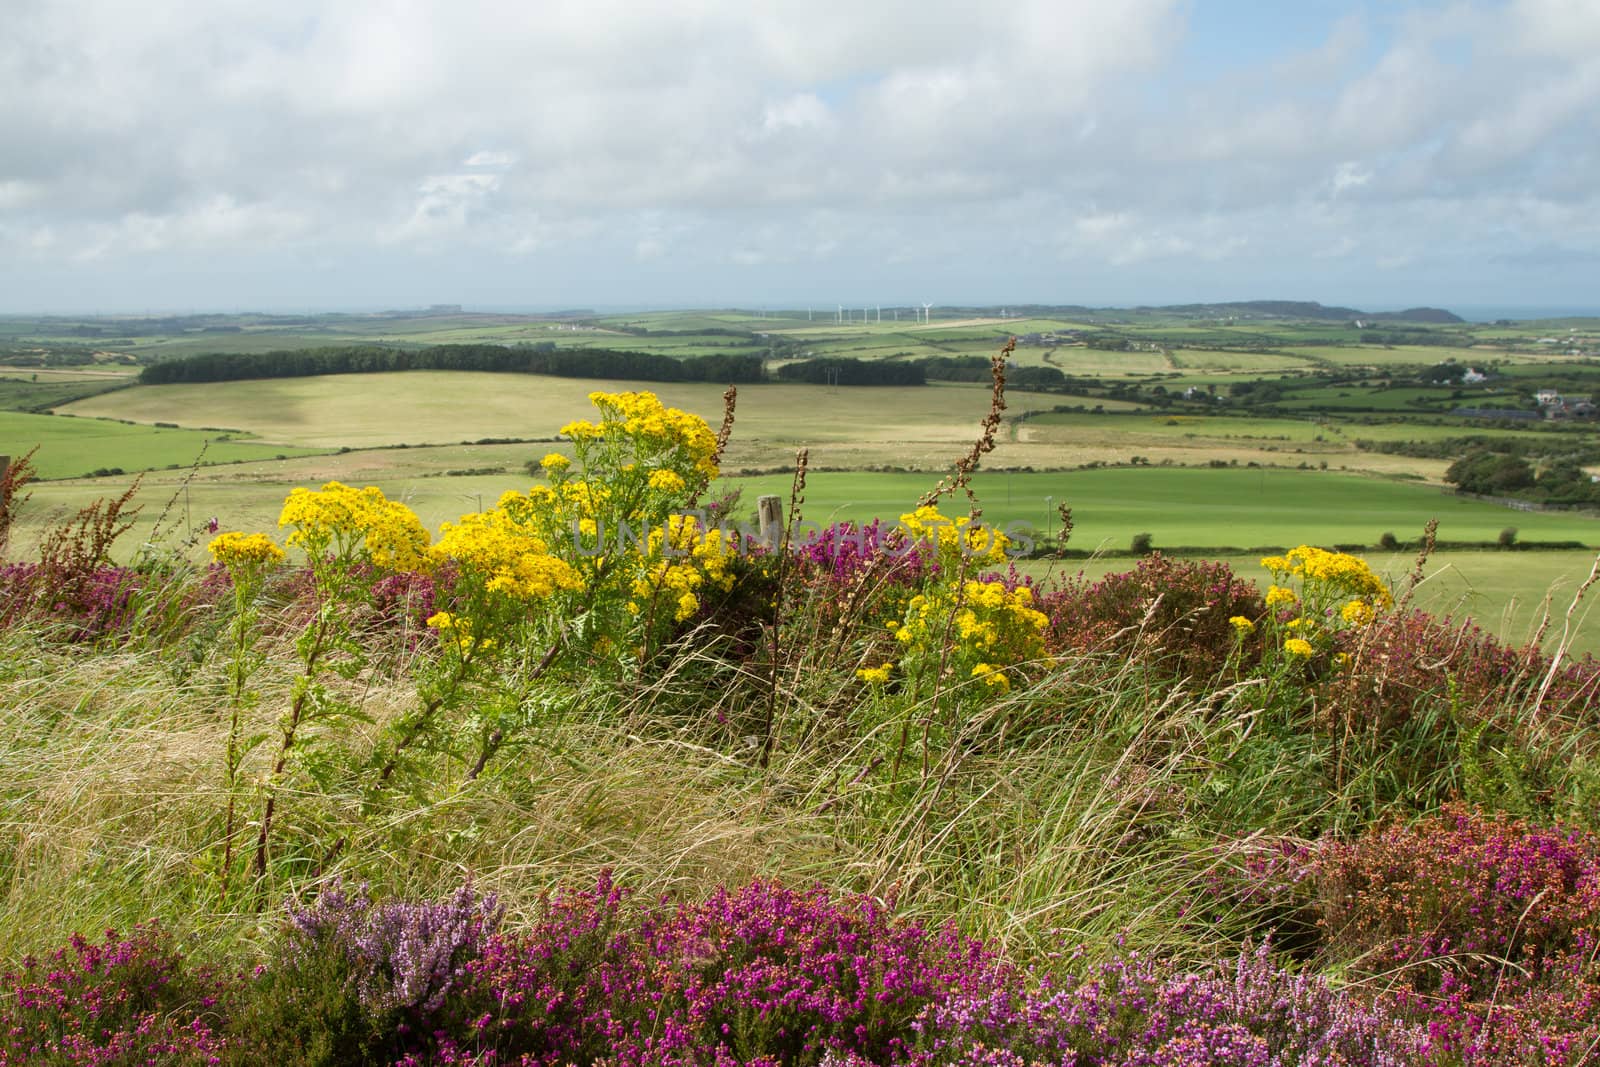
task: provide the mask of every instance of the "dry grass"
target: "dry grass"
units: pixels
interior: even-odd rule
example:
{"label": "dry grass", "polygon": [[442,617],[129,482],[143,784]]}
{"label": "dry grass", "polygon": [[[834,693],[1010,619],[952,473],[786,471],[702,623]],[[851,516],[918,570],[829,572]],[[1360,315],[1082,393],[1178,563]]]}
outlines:
{"label": "dry grass", "polygon": [[[1159,790],[1126,787],[1158,778],[1194,755],[1182,700],[1108,746],[1105,727],[1085,719],[1027,752],[980,754],[955,745],[930,778],[862,775],[894,724],[835,720],[805,699],[803,670],[787,683],[780,741],[767,771],[756,768],[752,751],[709,743],[704,684],[679,673],[691,658],[633,697],[604,687],[553,691],[529,745],[505,754],[480,780],[464,782],[461,765],[439,757],[407,789],[374,799],[350,773],[319,784],[298,772],[284,790],[271,899],[299,895],[316,879],[337,875],[370,883],[380,894],[439,895],[467,878],[502,895],[514,913],[532,914],[543,894],[559,884],[585,884],[607,869],[644,896],[694,897],[760,876],[898,896],[906,913],[938,922],[950,917],[999,944],[1040,948],[1063,934],[1094,938],[1123,927],[1170,939],[1172,909],[1184,879],[1182,851],[1135,846]],[[173,653],[90,654],[80,649],[43,651],[15,630],[7,636],[0,702],[0,959],[48,949],[73,933],[158,918],[216,956],[251,950],[278,921],[241,900],[216,900],[222,820],[225,671],[217,653],[194,665]],[[333,739],[340,766],[358,767],[381,726],[416,698],[403,676],[360,679],[350,691],[374,723]],[[1026,700],[1115,706],[1138,692],[1114,679],[1085,686],[1094,669]],[[249,728],[268,732],[283,706],[291,656],[277,647],[261,677],[268,684]],[[270,744],[256,750],[243,769],[241,812],[255,818]],[[332,866],[317,869],[336,836],[349,842]]]}
{"label": "dry grass", "polygon": [[[80,401],[63,409],[73,414],[192,425],[200,411],[206,424],[244,430],[270,442],[321,447],[367,447],[398,444],[454,444],[465,439],[548,436],[567,421],[592,415],[589,392],[649,389],[667,403],[715,421],[721,412],[722,385],[649,383],[462,372],[416,371],[401,373],[138,387]],[[971,438],[975,410],[981,412],[987,386],[946,384],[918,387],[835,388],[795,384],[741,385],[739,441],[965,441]],[[1062,402],[1056,395],[1017,393],[1008,397],[1013,412],[1050,408]]]}

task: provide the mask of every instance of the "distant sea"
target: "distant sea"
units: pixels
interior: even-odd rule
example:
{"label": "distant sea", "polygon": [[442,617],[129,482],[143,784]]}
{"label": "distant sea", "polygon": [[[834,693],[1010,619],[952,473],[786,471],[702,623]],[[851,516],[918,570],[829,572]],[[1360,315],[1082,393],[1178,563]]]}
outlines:
{"label": "distant sea", "polygon": [[1516,321],[1525,320],[1594,317],[1600,317],[1600,307],[1582,307],[1560,306],[1547,307],[1527,306],[1452,306],[1448,309],[1470,322],[1492,322],[1503,319]]}

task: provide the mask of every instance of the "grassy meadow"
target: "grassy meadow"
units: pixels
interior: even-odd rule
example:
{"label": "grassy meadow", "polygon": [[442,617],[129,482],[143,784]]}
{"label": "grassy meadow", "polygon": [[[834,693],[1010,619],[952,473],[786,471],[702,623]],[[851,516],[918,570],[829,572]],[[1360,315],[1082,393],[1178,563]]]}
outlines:
{"label": "grassy meadow", "polygon": [[[287,523],[227,513],[205,569],[179,534],[114,563],[88,524],[46,557],[12,552],[0,610],[0,1046],[5,1062],[322,1063],[667,1062],[921,1067],[1038,1062],[1407,1065],[1581,1064],[1600,1034],[1588,890],[1600,875],[1600,738],[1592,712],[1600,671],[1563,648],[1521,650],[1418,611],[1456,582],[1499,596],[1511,564],[1571,591],[1584,553],[1442,554],[1411,591],[1406,557],[1310,552],[1267,579],[1254,563],[1124,559],[1095,582],[1011,583],[966,580],[1004,555],[929,526],[907,549],[841,532],[788,556],[744,551],[696,527],[600,553],[585,550],[582,522],[662,528],[714,469],[718,444],[704,422],[637,397],[604,400],[596,429],[575,431],[535,489],[436,539],[402,489],[299,492],[200,469],[173,502],[191,510],[209,490],[254,493]],[[1069,498],[1081,538],[1138,525],[1218,545],[1238,536],[1240,512],[1288,546],[1440,513],[1443,537],[1496,532],[1500,510],[1420,486],[1317,471],[1142,468],[977,475],[989,521],[1032,518],[1044,496]],[[817,470],[806,481],[807,517],[892,515],[929,487],[929,475]],[[442,500],[472,484],[527,485],[528,476],[415,476]],[[1522,537],[1591,530],[1580,516],[1526,515]],[[381,450],[425,468],[470,455],[456,446]],[[706,496],[778,488],[775,475],[713,480]],[[1467,1059],[1455,1056],[1503,1012],[1519,1021]],[[39,484],[32,508],[102,482]],[[378,452],[274,460],[303,472]],[[1486,947],[1531,913],[1530,946]]]}
{"label": "grassy meadow", "polygon": [[[463,314],[106,322],[92,358],[387,337],[408,344],[547,339],[693,355],[767,343],[778,360],[817,350],[880,359],[985,351],[997,330],[1110,332],[1151,348],[1030,347],[1022,356],[1104,380],[1082,394],[1014,393],[990,437],[979,433],[987,387],[741,386],[732,441],[719,453],[720,387],[434,372],[123,388],[58,405],[73,418],[24,410],[74,381],[18,380],[12,410],[0,411],[0,453],[40,443],[38,480],[14,513],[0,572],[0,1063],[582,1063],[864,1067],[1269,1065],[1288,1067],[1582,1067],[1600,1046],[1600,817],[1599,628],[1586,619],[1600,528],[1588,513],[1514,510],[1446,491],[1441,456],[1362,452],[1363,437],[1431,451],[1477,426],[1411,406],[1439,389],[1317,377],[1359,355],[1411,367],[1444,346],[1372,346],[1353,325],[1146,313],[1010,319],[954,308],[928,326],[827,323],[733,311],[538,318]],[[668,518],[690,501],[789,499],[797,449],[811,450],[800,515],[807,525],[898,518],[966,453],[986,523],[1059,535],[1058,504],[1072,508],[1071,550],[1124,553],[1137,535],[1196,555],[1022,561],[1023,581],[970,581],[1006,558],[924,515],[903,543],[840,527],[783,556]],[[1175,408],[1148,390],[1176,373],[1219,383],[1296,373],[1281,407]],[[84,358],[86,324],[37,322],[0,329],[23,356]],[[1496,444],[1555,455],[1589,446],[1588,429],[1491,428]],[[1353,403],[1393,393],[1393,412],[1288,412],[1324,392]],[[146,469],[127,534],[91,506],[124,490]],[[1440,542],[1412,583],[1415,548],[1378,549],[1384,534],[1409,542],[1436,518]],[[1513,526],[1516,542],[1574,541],[1584,550],[1487,549]],[[1320,545],[1269,573],[1256,549]],[[588,540],[626,524],[659,534],[603,548]],[[1475,327],[1440,326],[1467,352]]]}
{"label": "grassy meadow", "polygon": [[[666,401],[714,422],[720,421],[723,387],[714,385],[616,382],[517,375],[416,371],[401,373],[186,385],[146,386],[91,398],[63,409],[74,414],[150,423],[186,418],[203,410],[206,420],[245,431],[266,440],[309,447],[368,447],[399,444],[448,444],[494,437],[554,439],[553,428],[585,414],[592,390],[650,389]],[[968,384],[854,389],[798,384],[759,384],[739,388],[738,420],[747,453],[767,441],[856,444],[866,452],[872,445],[903,440],[908,434],[920,442],[947,443],[964,441],[987,399],[987,387]],[[1011,411],[1047,410],[1063,401],[1047,394],[1018,393],[1010,397]]]}
{"label": "grassy meadow", "polygon": [[0,411],[0,442],[16,456],[36,446],[38,450],[32,461],[41,478],[55,479],[79,477],[114,468],[131,472],[190,466],[198,462],[210,464],[229,464],[312,454],[317,449],[261,442],[251,434],[236,431],[188,429],[175,426],[137,425],[105,418],[74,418]]}
{"label": "grassy meadow", "polygon": [[[1188,469],[1144,467],[1041,473],[988,472],[972,479],[987,521],[1001,526],[1024,521],[1043,529],[1059,503],[1068,503],[1073,515],[1072,547],[1088,550],[1126,549],[1134,533],[1152,533],[1156,547],[1291,546],[1302,543],[1376,545],[1385,531],[1414,541],[1430,518],[1439,520],[1439,540],[1494,542],[1505,527],[1516,526],[1521,540],[1575,541],[1600,547],[1600,522],[1588,515],[1557,513],[1522,513],[1403,481],[1386,481],[1330,472],[1271,469]],[[817,523],[897,517],[894,501],[913,501],[929,486],[926,475],[821,471],[807,477],[805,515]],[[765,492],[788,496],[789,478],[773,475],[734,481],[747,501]]]}

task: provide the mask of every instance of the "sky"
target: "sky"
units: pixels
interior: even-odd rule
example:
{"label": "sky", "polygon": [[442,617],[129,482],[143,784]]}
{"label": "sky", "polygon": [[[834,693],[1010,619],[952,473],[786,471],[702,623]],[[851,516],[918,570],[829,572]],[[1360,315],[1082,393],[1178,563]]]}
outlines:
{"label": "sky", "polygon": [[1600,0],[1329,3],[1322,0],[958,0],[339,0],[0,0],[0,312],[369,309],[452,303],[482,308],[1060,303],[1115,305],[1297,298],[1375,309],[1415,306],[1595,307],[1600,294]]}

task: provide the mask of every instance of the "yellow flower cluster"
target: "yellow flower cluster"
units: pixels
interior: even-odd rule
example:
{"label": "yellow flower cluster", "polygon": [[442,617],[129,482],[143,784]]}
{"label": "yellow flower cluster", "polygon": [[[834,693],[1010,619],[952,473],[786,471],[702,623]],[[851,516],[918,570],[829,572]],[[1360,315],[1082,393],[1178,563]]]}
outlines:
{"label": "yellow flower cluster", "polygon": [[640,456],[680,452],[694,469],[707,478],[715,478],[718,470],[715,460],[716,436],[704,419],[681,410],[664,406],[654,393],[642,391],[611,394],[597,391],[589,394],[589,399],[602,414],[602,422],[598,425],[587,420],[577,420],[562,427],[560,433],[577,443],[617,438],[630,440]]}
{"label": "yellow flower cluster", "polygon": [[[1290,658],[1310,659],[1321,645],[1325,651],[1340,628],[1359,628],[1372,624],[1378,612],[1393,606],[1393,599],[1386,585],[1360,557],[1304,544],[1281,556],[1264,557],[1260,562],[1281,584],[1271,585],[1264,598],[1269,609],[1298,605],[1297,616],[1282,625],[1289,635],[1282,648]],[[1300,582],[1299,596],[1287,583]]]}
{"label": "yellow flower cluster", "polygon": [[1347,553],[1334,552],[1308,545],[1301,545],[1282,556],[1264,557],[1260,564],[1280,579],[1299,578],[1309,587],[1316,586],[1336,595],[1363,599],[1376,608],[1387,608],[1393,606],[1393,599],[1386,585],[1361,558]]}
{"label": "yellow flower cluster", "polygon": [[437,561],[451,560],[485,577],[485,588],[490,592],[525,600],[544,599],[562,592],[582,590],[584,583],[579,573],[564,560],[550,552],[548,544],[523,525],[504,507],[489,512],[464,515],[457,524],[444,523],[439,541],[431,551]]}
{"label": "yellow flower cluster", "polygon": [[935,546],[940,561],[948,565],[953,564],[965,553],[969,566],[989,566],[1004,563],[1009,539],[997,529],[981,524],[974,525],[967,515],[952,519],[941,514],[936,506],[925,505],[900,516],[900,521],[913,540]]}
{"label": "yellow flower cluster", "polygon": [[1274,608],[1295,603],[1298,598],[1292,589],[1277,585],[1271,585],[1265,595],[1265,603],[1268,608]]}
{"label": "yellow flower cluster", "polygon": [[493,652],[498,643],[492,639],[479,639],[474,636],[471,620],[442,610],[425,620],[428,627],[439,630],[442,639],[453,639],[460,654],[464,657],[475,654],[484,655]]}
{"label": "yellow flower cluster", "polygon": [[683,478],[674,471],[667,469],[658,469],[651,472],[648,479],[648,484],[651,489],[669,492],[678,492],[683,490],[686,484]]}
{"label": "yellow flower cluster", "polygon": [[1341,616],[1348,625],[1359,627],[1363,627],[1369,624],[1374,620],[1376,613],[1371,604],[1364,600],[1355,599],[1347,602],[1341,609]]}
{"label": "yellow flower cluster", "polygon": [[723,592],[731,591],[735,581],[733,566],[737,554],[726,533],[720,526],[703,531],[693,516],[673,515],[665,527],[653,530],[647,540],[646,557],[654,561],[632,582],[629,610],[636,614],[641,610],[639,602],[658,595],[666,596],[673,603],[674,621],[686,621],[700,609],[700,593],[707,587]]}
{"label": "yellow flower cluster", "polygon": [[593,423],[588,420],[574,420],[561,427],[559,434],[575,441],[595,440],[604,436],[604,428]]}
{"label": "yellow flower cluster", "polygon": [[857,678],[872,685],[882,685],[888,683],[893,667],[893,662],[885,662],[877,667],[860,668],[856,672]]}
{"label": "yellow flower cluster", "polygon": [[1248,636],[1254,632],[1256,628],[1255,623],[1250,619],[1241,615],[1230,617],[1229,622],[1236,632],[1240,638]]}
{"label": "yellow flower cluster", "polygon": [[585,519],[594,519],[602,515],[613,494],[609,486],[601,482],[591,480],[567,481],[560,486],[560,504],[570,513]]}
{"label": "yellow flower cluster", "polygon": [[402,503],[388,500],[377,487],[353,488],[333,480],[318,490],[292,489],[280,514],[279,527],[293,527],[286,541],[317,556],[332,550],[341,556],[363,544],[371,562],[381,568],[397,571],[421,570],[426,564],[429,535],[413,511]]}
{"label": "yellow flower cluster", "polygon": [[221,533],[208,544],[208,550],[214,560],[234,572],[276,564],[285,558],[285,552],[265,535],[260,533],[247,534],[235,531]]}
{"label": "yellow flower cluster", "polygon": [[991,688],[1003,693],[1009,691],[1011,686],[1008,678],[1002,669],[986,662],[981,662],[973,667],[969,676],[982,679]]}
{"label": "yellow flower cluster", "polygon": [[[1043,658],[1048,617],[1034,607],[1033,591],[1025,585],[1007,590],[1005,583],[967,580],[958,587],[953,582],[910,599],[903,622],[890,628],[902,649],[902,663],[910,671],[948,658],[950,665],[972,677],[982,679],[991,691],[1005,691],[1011,685],[1005,671],[1023,663]],[[948,632],[952,646],[947,653],[943,646]]]}

